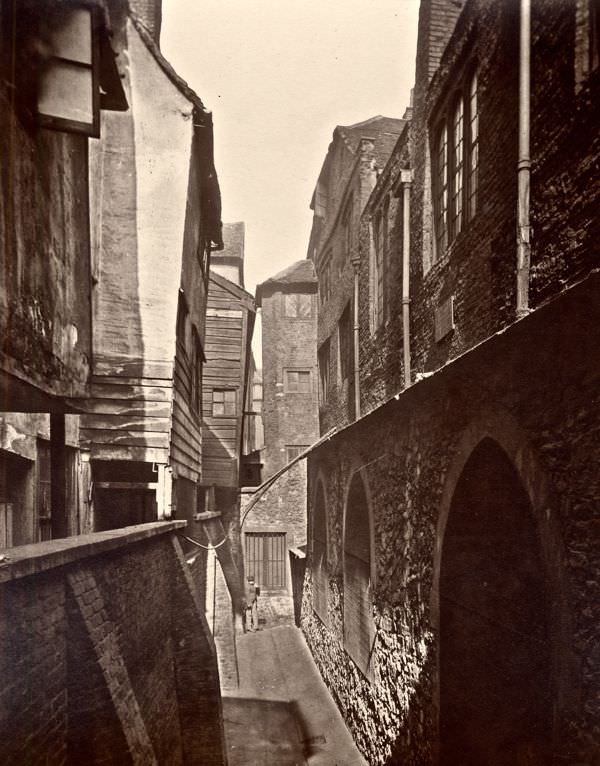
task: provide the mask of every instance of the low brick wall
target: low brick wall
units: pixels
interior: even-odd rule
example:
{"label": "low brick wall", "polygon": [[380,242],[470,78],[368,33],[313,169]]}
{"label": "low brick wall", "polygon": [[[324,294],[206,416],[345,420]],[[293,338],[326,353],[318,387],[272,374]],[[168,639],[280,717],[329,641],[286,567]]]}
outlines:
{"label": "low brick wall", "polygon": [[4,764],[46,763],[51,764],[225,764],[219,684],[214,648],[198,594],[175,533],[185,522],[156,523],[9,549],[0,565],[0,675],[3,681],[0,696],[0,762]]}

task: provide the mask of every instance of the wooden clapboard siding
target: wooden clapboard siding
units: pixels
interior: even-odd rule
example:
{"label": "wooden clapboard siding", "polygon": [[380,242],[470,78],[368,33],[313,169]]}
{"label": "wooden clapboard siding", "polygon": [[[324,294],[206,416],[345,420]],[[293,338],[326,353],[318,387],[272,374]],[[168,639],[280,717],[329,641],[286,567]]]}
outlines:
{"label": "wooden clapboard siding", "polygon": [[148,379],[117,375],[103,376],[95,375],[90,383],[91,399],[81,402],[80,408],[84,413],[81,418],[80,440],[82,446],[90,449],[92,459],[115,460],[127,459],[167,463],[171,420],[172,380],[152,377]]}
{"label": "wooden clapboard siding", "polygon": [[197,481],[201,472],[202,428],[200,413],[195,412],[193,404],[192,377],[191,358],[182,345],[178,341],[174,369],[174,388],[171,439],[171,461],[175,474]]}
{"label": "wooden clapboard siding", "polygon": [[[253,299],[245,291],[225,278],[218,275],[210,275],[205,332],[205,348],[206,362],[203,373],[203,456],[202,461],[203,483],[234,487],[239,483],[239,462],[241,446],[241,433],[245,392],[244,379],[249,340],[248,333],[248,314],[254,311]],[[236,390],[236,417],[214,417],[212,413],[213,390],[219,388]]]}

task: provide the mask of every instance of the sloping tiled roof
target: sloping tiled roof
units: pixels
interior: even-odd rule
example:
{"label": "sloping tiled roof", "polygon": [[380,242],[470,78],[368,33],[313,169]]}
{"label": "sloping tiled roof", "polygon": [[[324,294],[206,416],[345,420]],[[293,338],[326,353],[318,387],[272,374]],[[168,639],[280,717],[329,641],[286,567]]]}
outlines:
{"label": "sloping tiled roof", "polygon": [[257,286],[256,297],[257,306],[260,306],[264,289],[270,287],[279,287],[294,286],[298,288],[302,287],[312,291],[316,290],[317,283],[317,279],[313,263],[306,259],[293,263],[293,264]]}

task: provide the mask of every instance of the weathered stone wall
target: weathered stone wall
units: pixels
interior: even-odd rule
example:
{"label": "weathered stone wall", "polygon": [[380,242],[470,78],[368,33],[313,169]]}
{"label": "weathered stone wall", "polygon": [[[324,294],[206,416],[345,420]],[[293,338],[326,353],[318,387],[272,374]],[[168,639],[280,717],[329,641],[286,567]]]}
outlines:
{"label": "weathered stone wall", "polygon": [[[515,467],[531,505],[542,563],[551,639],[554,729],[551,747],[553,757],[569,762],[593,763],[599,751],[597,681],[600,671],[597,637],[600,624],[598,582],[599,565],[595,511],[600,495],[600,485],[595,467],[598,459],[600,357],[598,333],[600,282],[597,275],[459,359],[316,449],[309,458],[309,529],[317,482],[323,481],[327,502],[329,605],[327,625],[312,611],[311,552],[309,544],[302,624],[314,657],[353,734],[371,764],[428,764],[436,762],[438,742],[439,583],[445,526],[457,482],[471,453],[484,438],[495,440]],[[344,504],[351,477],[360,468],[365,476],[372,524],[375,578],[372,584],[374,635],[370,680],[360,672],[343,648],[343,538]]]}
{"label": "weathered stone wall", "polygon": [[0,618],[2,690],[0,706],[0,760],[7,764],[41,761],[54,764],[85,763],[224,764],[219,683],[213,644],[201,605],[174,531],[183,524],[178,522],[148,525],[12,549],[0,568],[1,611]]}

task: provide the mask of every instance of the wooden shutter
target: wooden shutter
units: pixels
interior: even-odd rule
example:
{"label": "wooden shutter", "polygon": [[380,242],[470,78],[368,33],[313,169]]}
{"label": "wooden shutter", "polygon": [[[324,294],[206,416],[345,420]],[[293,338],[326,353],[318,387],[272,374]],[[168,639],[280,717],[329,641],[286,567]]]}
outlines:
{"label": "wooden shutter", "polygon": [[367,499],[362,479],[357,473],[352,481],[347,502],[344,539],[344,641],[345,649],[363,673],[368,674],[373,636],[372,604],[370,574],[371,569],[369,516]]}

